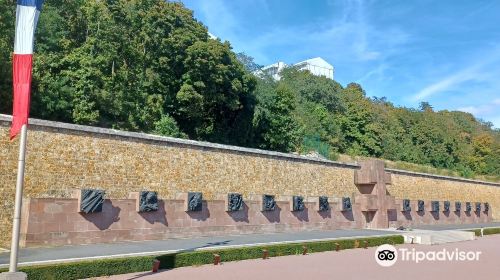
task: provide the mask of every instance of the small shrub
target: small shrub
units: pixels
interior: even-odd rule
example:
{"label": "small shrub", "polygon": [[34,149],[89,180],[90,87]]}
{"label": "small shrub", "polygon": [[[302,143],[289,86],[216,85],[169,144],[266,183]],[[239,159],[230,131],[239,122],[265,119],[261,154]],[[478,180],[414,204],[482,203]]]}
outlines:
{"label": "small shrub", "polygon": [[[500,234],[500,228],[486,228],[484,229],[483,230],[483,235]],[[481,236],[481,230],[479,229],[473,229],[475,230],[470,230],[475,233],[476,236]]]}

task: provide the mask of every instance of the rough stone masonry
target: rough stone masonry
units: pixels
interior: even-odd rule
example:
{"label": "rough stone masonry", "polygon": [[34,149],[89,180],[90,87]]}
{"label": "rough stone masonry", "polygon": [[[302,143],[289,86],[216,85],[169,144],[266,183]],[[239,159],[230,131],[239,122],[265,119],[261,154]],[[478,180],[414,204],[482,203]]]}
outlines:
{"label": "rough stone masonry", "polygon": [[[320,196],[341,197],[346,196],[353,197],[359,191],[354,183],[354,171],[359,169],[358,165],[309,158],[296,155],[143,134],[31,119],[28,134],[27,160],[24,197],[29,198],[70,198],[73,189],[86,188],[96,188],[105,190],[107,199],[126,199],[129,193],[144,190],[157,191],[159,199],[175,199],[178,193],[191,192],[203,192],[203,198],[208,200],[217,198],[228,193],[240,193],[245,197],[253,195],[270,194],[276,195],[277,199],[297,195],[306,197]],[[486,182],[386,169],[392,176],[392,184],[387,186],[388,193],[398,199],[485,202],[490,202],[493,220],[500,220],[500,183]],[[0,246],[7,246],[10,242],[10,236],[14,197],[18,150],[18,140],[11,142],[7,139],[11,116],[0,115],[0,191],[3,195],[3,200],[0,204]]]}

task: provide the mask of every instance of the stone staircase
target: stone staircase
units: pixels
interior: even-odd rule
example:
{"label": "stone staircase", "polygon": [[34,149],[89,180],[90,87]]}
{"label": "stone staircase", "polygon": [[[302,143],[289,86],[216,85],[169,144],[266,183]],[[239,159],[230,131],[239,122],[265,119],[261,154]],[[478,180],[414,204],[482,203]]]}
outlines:
{"label": "stone staircase", "polygon": [[475,240],[475,236],[474,232],[463,231],[457,230],[440,230],[442,231],[423,230],[417,229],[409,231],[404,231],[393,229],[389,229],[402,235],[405,239],[405,243],[412,244],[417,244],[432,245],[465,241]]}

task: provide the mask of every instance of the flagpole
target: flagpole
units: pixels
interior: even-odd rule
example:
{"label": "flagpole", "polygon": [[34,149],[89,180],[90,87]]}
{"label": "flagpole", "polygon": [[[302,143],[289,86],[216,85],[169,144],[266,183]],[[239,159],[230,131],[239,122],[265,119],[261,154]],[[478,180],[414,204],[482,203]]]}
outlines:
{"label": "flagpole", "polygon": [[18,253],[19,245],[20,226],[21,216],[22,201],[24,180],[25,164],[26,149],[27,135],[27,124],[23,124],[21,130],[21,134],[19,150],[18,170],[17,177],[16,188],[15,203],[13,223],[12,238],[10,260],[9,272],[17,272]]}
{"label": "flagpole", "polygon": [[0,280],[11,279],[27,279],[26,273],[21,272],[17,272],[19,243],[24,179],[28,120],[29,115],[30,99],[32,76],[32,65],[34,41],[34,35],[44,0],[14,1],[16,4],[16,14],[14,44],[13,61],[13,115],[10,136],[11,141],[21,130],[16,190],[13,223],[12,232],[9,273],[0,273]]}

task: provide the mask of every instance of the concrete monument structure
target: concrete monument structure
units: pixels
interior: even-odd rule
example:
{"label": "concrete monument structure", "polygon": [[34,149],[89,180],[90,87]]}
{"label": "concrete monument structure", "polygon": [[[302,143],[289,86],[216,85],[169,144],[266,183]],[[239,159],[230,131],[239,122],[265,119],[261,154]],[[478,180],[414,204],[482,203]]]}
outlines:
{"label": "concrete monument structure", "polygon": [[[476,203],[474,214],[462,215],[457,207],[454,214],[439,215],[439,201],[410,200],[406,199],[397,200],[387,192],[386,186],[391,183],[391,175],[384,170],[383,161],[368,161],[361,163],[361,169],[355,171],[353,179],[358,189],[352,202],[350,197],[330,197],[322,196],[306,198],[302,196],[282,196],[271,194],[251,196],[243,202],[243,195],[236,193],[226,194],[223,199],[202,200],[202,192],[180,193],[177,199],[159,199],[154,192],[145,191],[131,193],[128,199],[102,199],[102,191],[92,190],[92,197],[98,196],[102,212],[82,212],[80,196],[89,197],[88,190],[76,191],[74,199],[35,198],[24,200],[21,246],[56,245],[158,239],[227,234],[238,234],[318,229],[381,228],[441,223],[447,224],[487,222],[493,220],[488,213],[480,213],[481,203]],[[429,205],[428,210],[423,205]]]}
{"label": "concrete monument structure", "polygon": [[359,194],[355,195],[355,204],[359,207],[363,214],[368,228],[388,228],[388,210],[396,210],[395,198],[387,194],[386,184],[391,184],[391,175],[385,171],[384,164],[382,161],[367,161],[361,163],[361,169],[354,172],[354,182],[358,188]]}
{"label": "concrete monument structure", "polygon": [[[259,233],[320,229],[379,228],[430,224],[459,224],[487,222],[500,217],[500,184],[496,183],[384,168],[383,162],[344,163],[297,155],[107,129],[30,119],[30,125],[21,229],[22,246],[39,246],[158,239],[209,235]],[[4,247],[9,243],[12,214],[17,157],[17,143],[8,141],[7,137],[0,137],[0,188],[6,198],[0,209],[0,241]],[[99,200],[103,211],[81,212],[81,189],[98,189],[106,192]],[[449,213],[430,211],[431,201],[462,203],[462,208]],[[0,133],[7,135],[11,117],[0,115]],[[293,211],[292,199],[293,195],[303,197],[304,211]],[[469,203],[470,211],[464,212],[464,202],[483,203],[479,212]],[[263,194],[274,198],[267,203],[271,211],[263,211]],[[402,211],[403,205],[403,199],[409,200],[409,211]],[[157,211],[153,193],[138,195],[143,190],[156,193]],[[189,192],[201,194],[194,204],[194,196],[188,197]],[[242,194],[233,197],[230,212],[229,194]],[[188,211],[190,202],[193,209],[199,211]]]}

